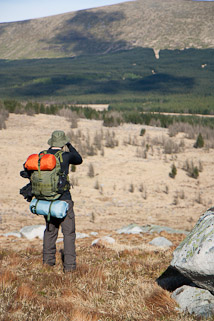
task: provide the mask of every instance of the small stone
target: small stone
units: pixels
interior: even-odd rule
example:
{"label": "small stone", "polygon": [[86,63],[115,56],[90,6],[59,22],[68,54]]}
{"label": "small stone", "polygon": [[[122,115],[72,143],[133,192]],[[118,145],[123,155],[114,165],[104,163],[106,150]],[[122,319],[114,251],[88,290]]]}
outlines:
{"label": "small stone", "polygon": [[155,238],[151,241],[148,243],[155,246],[164,247],[169,247],[173,245],[173,243],[164,237],[157,237]]}
{"label": "small stone", "polygon": [[89,237],[89,235],[85,233],[76,232],[76,239],[81,239]]}
{"label": "small stone", "polygon": [[90,235],[95,236],[99,235],[98,234],[98,232],[91,232]]}
{"label": "small stone", "polygon": [[118,234],[140,234],[142,232],[142,228],[141,227],[136,225],[137,224],[131,224],[118,230],[117,231]]}
{"label": "small stone", "polygon": [[131,224],[129,225],[121,228],[117,230],[117,233],[120,234],[131,234],[150,233],[161,233],[162,231],[166,231],[167,233],[178,234],[188,234],[188,232],[183,230],[172,229],[172,228],[165,226],[153,225],[139,226],[136,224]]}
{"label": "small stone", "polygon": [[34,225],[30,226],[26,226],[24,227],[20,230],[20,234],[24,237],[30,240],[35,238],[38,237],[39,239],[43,239],[44,233],[46,226],[44,225]]}
{"label": "small stone", "polygon": [[106,243],[111,244],[115,243],[115,239],[109,236],[104,236],[104,237],[96,239],[94,241],[93,240],[91,245],[93,246],[99,243]]}
{"label": "small stone", "polygon": [[22,237],[21,233],[20,233],[16,231],[14,232],[10,232],[2,234],[1,235],[8,237],[12,236],[15,237],[21,238]]}

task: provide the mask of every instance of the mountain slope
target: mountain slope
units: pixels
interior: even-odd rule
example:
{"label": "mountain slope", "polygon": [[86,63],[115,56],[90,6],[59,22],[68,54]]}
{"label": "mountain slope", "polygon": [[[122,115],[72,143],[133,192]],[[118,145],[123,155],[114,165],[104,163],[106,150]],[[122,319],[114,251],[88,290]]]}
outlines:
{"label": "mountain slope", "polygon": [[214,6],[214,2],[206,2],[182,0],[140,0],[94,9],[78,11],[44,18],[12,23],[6,23],[0,24],[0,59],[18,59],[41,58],[69,57],[75,55],[103,54],[109,52],[136,47],[147,47],[154,48],[157,52],[161,49],[181,49],[190,47],[201,48],[214,48],[213,26]]}

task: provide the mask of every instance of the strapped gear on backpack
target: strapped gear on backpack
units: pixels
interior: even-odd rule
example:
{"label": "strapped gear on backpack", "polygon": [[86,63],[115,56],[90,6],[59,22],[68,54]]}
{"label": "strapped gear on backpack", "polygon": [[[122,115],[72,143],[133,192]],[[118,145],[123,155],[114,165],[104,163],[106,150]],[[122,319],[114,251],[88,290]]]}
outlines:
{"label": "strapped gear on backpack", "polygon": [[30,209],[33,214],[42,215],[46,216],[47,218],[47,220],[49,223],[51,215],[53,217],[54,217],[62,219],[63,218],[67,215],[67,211],[69,207],[68,203],[65,201],[57,200],[53,201],[39,200],[35,198],[31,201],[30,205]]}
{"label": "strapped gear on backpack", "polygon": [[55,200],[59,198],[63,192],[70,189],[70,185],[68,176],[61,170],[61,164],[63,161],[62,155],[63,151],[57,151],[55,155],[49,154],[46,150],[38,154],[33,154],[29,156],[25,164],[25,169],[33,171],[30,178],[32,186],[32,193],[37,199],[44,200]]}

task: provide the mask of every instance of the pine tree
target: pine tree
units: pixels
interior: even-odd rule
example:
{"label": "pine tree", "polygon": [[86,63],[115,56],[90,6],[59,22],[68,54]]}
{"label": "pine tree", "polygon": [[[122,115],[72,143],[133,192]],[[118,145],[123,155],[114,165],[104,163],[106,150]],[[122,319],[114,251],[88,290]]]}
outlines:
{"label": "pine tree", "polygon": [[204,141],[202,136],[200,132],[199,134],[196,141],[194,145],[195,148],[200,148],[204,147]]}
{"label": "pine tree", "polygon": [[171,178],[175,178],[175,177],[177,173],[177,169],[174,163],[173,164],[171,168],[171,173],[170,171],[169,175]]}
{"label": "pine tree", "polygon": [[144,136],[146,131],[143,127],[140,132],[140,136]]}
{"label": "pine tree", "polygon": [[199,171],[196,165],[193,169],[192,176],[190,177],[197,179],[199,175]]}

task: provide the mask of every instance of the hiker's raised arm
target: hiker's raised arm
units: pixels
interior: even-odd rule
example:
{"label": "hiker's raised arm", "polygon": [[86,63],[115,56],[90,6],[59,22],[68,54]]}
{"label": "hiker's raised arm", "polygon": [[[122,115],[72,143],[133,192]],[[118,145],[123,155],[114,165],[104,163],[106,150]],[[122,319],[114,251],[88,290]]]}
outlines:
{"label": "hiker's raised arm", "polygon": [[83,161],[81,156],[71,144],[69,141],[66,145],[68,147],[69,151],[69,163],[74,165],[78,165],[82,163],[82,161]]}

